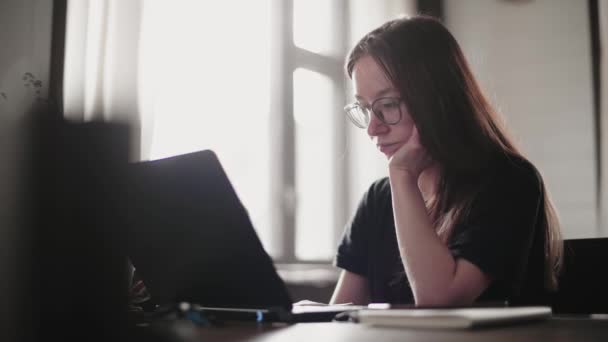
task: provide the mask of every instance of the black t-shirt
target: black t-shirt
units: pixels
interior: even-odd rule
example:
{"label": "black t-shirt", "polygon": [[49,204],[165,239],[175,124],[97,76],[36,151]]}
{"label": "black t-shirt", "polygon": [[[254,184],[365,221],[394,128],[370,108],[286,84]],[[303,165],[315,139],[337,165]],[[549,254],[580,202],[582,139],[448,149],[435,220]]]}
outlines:
{"label": "black t-shirt", "polygon": [[[490,285],[479,297],[478,301],[508,301],[521,304],[538,304],[544,302],[547,294],[544,288],[544,249],[545,239],[543,211],[545,196],[540,175],[530,163],[520,158],[505,158],[491,167],[481,182],[480,190],[474,198],[469,212],[464,221],[456,224],[447,245],[455,258],[462,258],[474,264],[493,279]],[[394,223],[390,185],[387,177],[373,183],[361,200],[355,215],[345,231],[334,263],[339,267],[368,278],[370,288],[371,302],[380,302],[413,304],[414,300],[400,257]]]}

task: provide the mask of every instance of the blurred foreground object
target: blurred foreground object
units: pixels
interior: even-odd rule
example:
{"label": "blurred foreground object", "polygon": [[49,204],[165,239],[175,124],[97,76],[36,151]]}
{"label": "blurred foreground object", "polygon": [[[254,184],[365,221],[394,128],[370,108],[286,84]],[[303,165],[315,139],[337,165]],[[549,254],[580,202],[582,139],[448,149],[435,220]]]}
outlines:
{"label": "blurred foreground object", "polygon": [[101,123],[67,123],[49,109],[38,109],[25,119],[10,125],[11,142],[4,145],[0,155],[3,164],[1,193],[2,207],[2,233],[11,240],[3,240],[5,254],[1,270],[7,282],[2,290],[10,301],[0,320],[11,322],[0,334],[3,340],[8,340],[117,341],[125,339],[127,328],[127,281],[126,252],[123,238],[125,210],[124,199],[126,168],[128,161],[128,127],[119,124]]}

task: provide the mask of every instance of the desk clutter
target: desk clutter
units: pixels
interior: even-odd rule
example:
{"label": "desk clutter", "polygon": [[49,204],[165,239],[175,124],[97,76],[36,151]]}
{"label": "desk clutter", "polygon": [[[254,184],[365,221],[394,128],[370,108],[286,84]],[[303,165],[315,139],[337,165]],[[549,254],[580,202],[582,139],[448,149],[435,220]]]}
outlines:
{"label": "desk clutter", "polygon": [[[333,322],[349,322],[372,326],[432,329],[468,329],[495,326],[501,326],[545,320],[552,317],[552,311],[550,307],[537,306],[533,307],[481,307],[420,309],[416,308],[402,309],[378,308],[374,305],[369,308],[361,308],[361,306],[350,306],[346,305],[343,312],[334,315]],[[267,323],[282,322],[272,311],[264,310],[247,310],[240,313],[230,312],[223,315],[221,309],[213,308],[204,308],[194,304],[186,303],[180,303],[176,308],[177,316],[203,326],[212,326],[219,323],[234,321],[243,322]]]}
{"label": "desk clutter", "polygon": [[141,328],[136,336],[142,341],[247,341],[348,341],[352,342],[363,341],[465,341],[469,342],[480,341],[506,342],[519,341],[608,341],[608,319],[595,319],[588,316],[553,316],[549,307],[491,307],[448,309],[365,309],[346,312],[331,322],[290,324],[259,320],[254,315],[244,320],[245,316],[235,319],[221,319],[193,304],[181,303]]}

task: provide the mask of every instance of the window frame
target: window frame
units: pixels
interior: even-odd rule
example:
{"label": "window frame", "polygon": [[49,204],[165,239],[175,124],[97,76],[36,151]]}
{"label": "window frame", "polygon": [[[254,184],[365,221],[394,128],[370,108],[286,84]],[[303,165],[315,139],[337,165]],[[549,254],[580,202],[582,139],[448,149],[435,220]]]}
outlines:
{"label": "window frame", "polygon": [[[347,131],[344,116],[340,115],[346,99],[346,82],[343,70],[343,57],[346,51],[346,44],[349,40],[347,15],[335,16],[330,39],[334,44],[333,50],[326,54],[318,54],[296,46],[294,42],[294,29],[293,0],[271,0],[271,37],[270,118],[271,131],[276,132],[277,142],[271,146],[271,200],[272,207],[277,208],[272,214],[271,221],[272,249],[277,251],[273,261],[281,263],[329,264],[332,260],[302,260],[296,257],[296,214],[297,206],[295,137],[293,78],[294,71],[299,67],[322,74],[330,79],[335,93],[343,95],[334,97],[331,110],[337,114],[332,117],[332,124],[336,130],[331,148],[332,158],[335,162],[333,169],[334,186],[332,190],[334,214],[331,220],[334,244],[338,241],[347,218],[347,208],[349,176],[347,170],[349,162],[345,149]],[[332,0],[331,4],[333,13],[348,13],[348,2],[344,0]]]}

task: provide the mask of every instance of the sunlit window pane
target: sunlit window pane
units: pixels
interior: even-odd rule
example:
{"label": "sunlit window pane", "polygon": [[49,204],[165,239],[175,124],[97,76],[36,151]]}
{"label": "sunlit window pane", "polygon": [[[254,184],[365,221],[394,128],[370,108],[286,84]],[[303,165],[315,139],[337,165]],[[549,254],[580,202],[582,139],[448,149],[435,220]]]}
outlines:
{"label": "sunlit window pane", "polygon": [[293,6],[294,16],[293,37],[295,45],[304,49],[317,53],[325,53],[330,52],[332,43],[332,7],[334,1],[328,0],[294,0]]}
{"label": "sunlit window pane", "polygon": [[153,159],[205,149],[213,149],[218,155],[237,192],[248,211],[265,247],[274,255],[276,246],[270,246],[270,211],[269,110],[269,0],[213,1],[152,1],[144,2],[141,49],[141,99],[143,130],[152,136],[148,158]]}
{"label": "sunlit window pane", "polygon": [[333,205],[334,183],[332,177],[335,161],[332,157],[332,147],[335,129],[332,124],[332,109],[333,89],[331,80],[321,74],[304,69],[297,69],[294,73],[294,111],[296,142],[296,187],[297,197],[296,220],[296,257],[303,260],[322,259],[330,259],[334,252],[332,223],[334,210]]}

